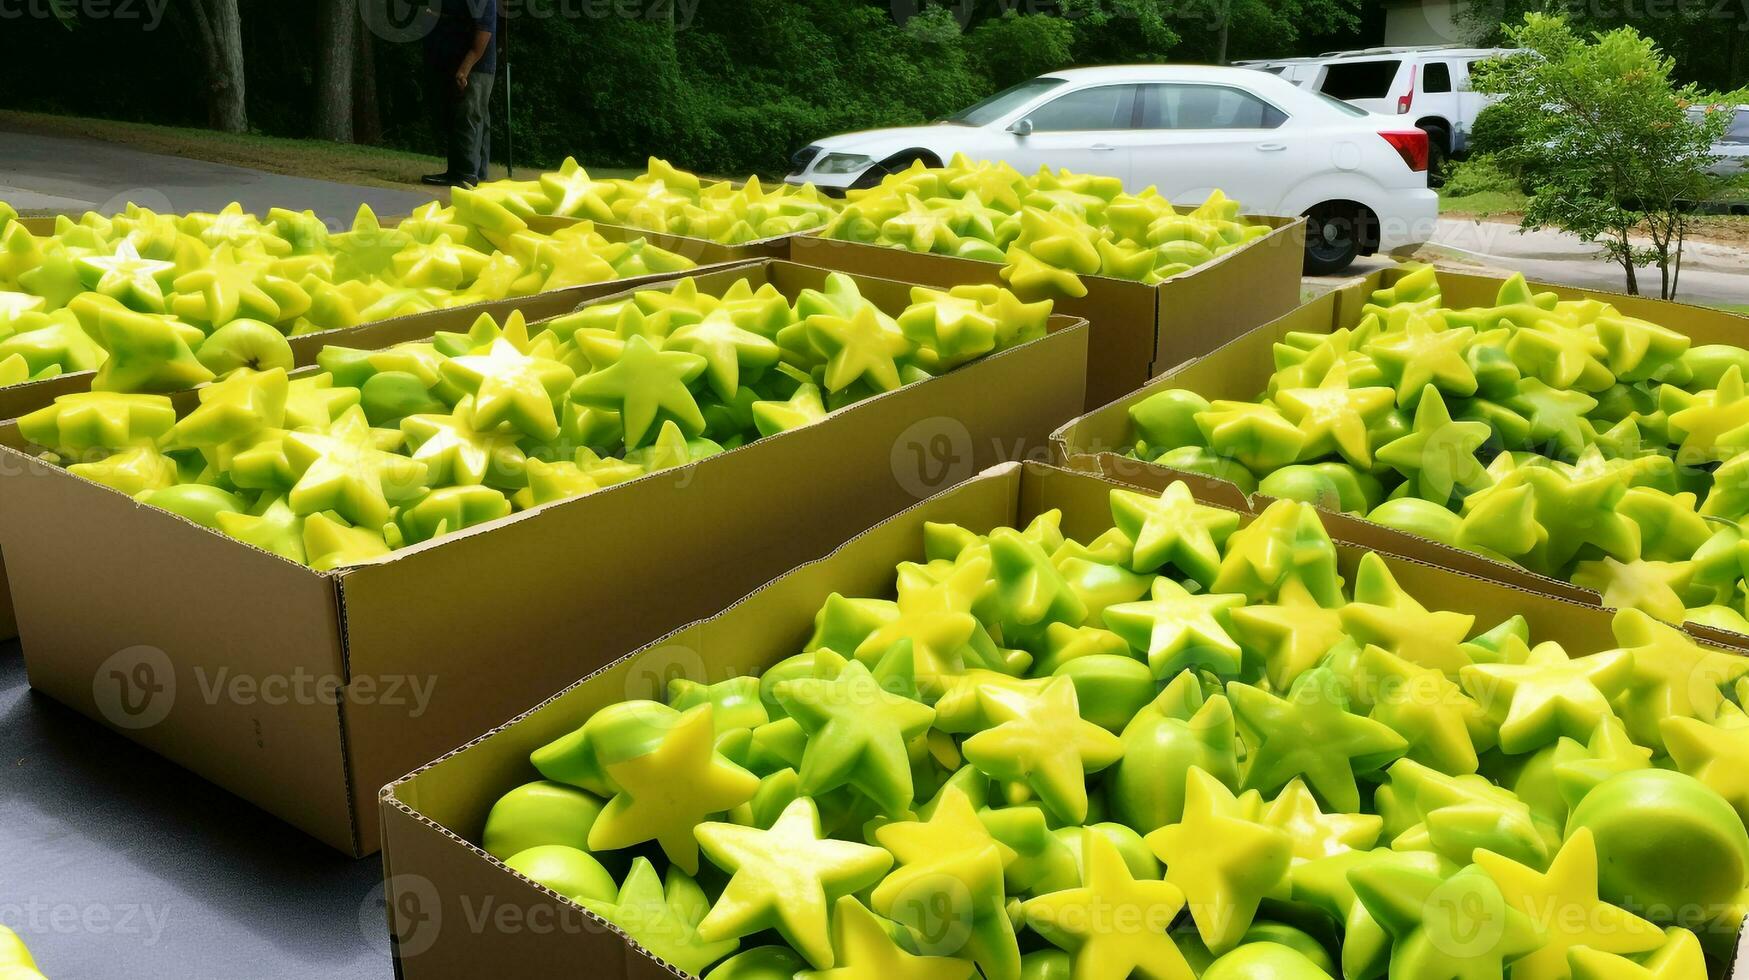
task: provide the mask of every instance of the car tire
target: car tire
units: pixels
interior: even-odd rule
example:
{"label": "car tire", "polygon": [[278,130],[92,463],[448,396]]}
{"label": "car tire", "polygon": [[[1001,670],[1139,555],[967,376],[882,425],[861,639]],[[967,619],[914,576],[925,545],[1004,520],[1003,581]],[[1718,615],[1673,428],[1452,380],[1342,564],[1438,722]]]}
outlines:
{"label": "car tire", "polygon": [[942,166],[931,154],[913,151],[898,154],[871,166],[850,185],[850,189],[863,189],[875,187],[888,175],[902,171],[919,161],[932,168]]}
{"label": "car tire", "polygon": [[1305,275],[1324,276],[1337,274],[1349,267],[1362,251],[1362,223],[1366,217],[1356,205],[1340,202],[1318,204],[1304,213],[1307,220],[1305,254],[1303,268]]}
{"label": "car tire", "polygon": [[1436,189],[1445,185],[1451,155],[1450,150],[1450,135],[1441,127],[1425,127],[1424,131],[1428,137],[1428,166],[1427,175],[1428,187]]}

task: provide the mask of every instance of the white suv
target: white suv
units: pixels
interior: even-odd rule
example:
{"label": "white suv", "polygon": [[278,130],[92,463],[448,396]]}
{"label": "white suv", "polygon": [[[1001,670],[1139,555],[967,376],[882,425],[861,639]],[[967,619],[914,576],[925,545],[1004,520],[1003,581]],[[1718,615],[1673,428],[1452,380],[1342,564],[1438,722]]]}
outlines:
{"label": "white suv", "polygon": [[1413,124],[1428,133],[1433,172],[1436,176],[1445,158],[1465,154],[1476,115],[1494,100],[1471,89],[1471,68],[1479,62],[1516,53],[1513,49],[1441,47],[1395,47],[1331,53],[1311,58],[1239,62],[1241,66],[1268,72],[1300,86],[1377,113],[1412,117]]}

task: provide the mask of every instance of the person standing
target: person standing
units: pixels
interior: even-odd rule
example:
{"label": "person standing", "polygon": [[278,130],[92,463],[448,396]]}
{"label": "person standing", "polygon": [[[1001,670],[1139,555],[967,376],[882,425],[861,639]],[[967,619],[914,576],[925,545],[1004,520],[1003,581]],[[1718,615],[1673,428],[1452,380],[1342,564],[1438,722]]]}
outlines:
{"label": "person standing", "polygon": [[427,72],[427,98],[439,140],[447,157],[447,170],[442,173],[426,175],[421,179],[428,185],[473,187],[488,176],[490,102],[497,66],[498,0],[442,0],[437,6],[437,21],[425,37],[425,57]]}

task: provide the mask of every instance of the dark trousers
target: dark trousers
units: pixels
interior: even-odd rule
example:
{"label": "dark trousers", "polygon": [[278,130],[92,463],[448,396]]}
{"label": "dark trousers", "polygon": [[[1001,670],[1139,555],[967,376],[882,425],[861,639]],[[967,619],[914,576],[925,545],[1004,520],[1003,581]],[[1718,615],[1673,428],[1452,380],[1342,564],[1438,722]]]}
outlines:
{"label": "dark trousers", "polygon": [[496,75],[479,72],[472,73],[466,91],[456,91],[453,72],[434,71],[428,73],[428,102],[437,139],[448,160],[447,172],[451,177],[482,181],[487,178],[490,153],[490,105]]}

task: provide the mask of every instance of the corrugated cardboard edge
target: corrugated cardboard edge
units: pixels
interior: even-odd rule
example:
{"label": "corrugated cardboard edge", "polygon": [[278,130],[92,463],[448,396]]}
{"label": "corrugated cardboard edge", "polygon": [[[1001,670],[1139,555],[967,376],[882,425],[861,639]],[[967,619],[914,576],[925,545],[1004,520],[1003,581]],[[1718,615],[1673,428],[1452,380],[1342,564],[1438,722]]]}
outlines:
{"label": "corrugated cardboard edge", "polygon": [[[1064,425],[1052,434],[1052,460],[1066,467],[1134,481],[1157,491],[1176,479],[1192,482],[1230,505],[1243,501],[1243,509],[1256,514],[1275,499],[1263,493],[1246,494],[1236,485],[1121,455],[1121,437],[1112,434],[1127,428],[1127,408],[1158,392],[1178,387],[1181,375],[1193,369],[1233,358],[1238,347],[1258,344],[1260,337],[1282,333],[1289,327],[1303,329],[1325,309],[1330,314],[1321,321],[1327,331],[1355,324],[1372,291],[1392,285],[1402,274],[1401,268],[1382,270],[1351,280],[1291,312],[1221,346],[1203,358],[1182,362],[1141,388]],[[1345,526],[1347,535],[1385,553],[1418,559],[1554,597],[1602,606],[1601,594],[1550,576],[1366,520],[1360,516],[1318,508],[1327,525]],[[1617,304],[1624,313],[1667,325],[1674,316],[1697,343],[1749,343],[1749,317],[1718,310],[1591,289],[1531,282],[1534,291],[1556,293],[1563,300],[1594,298]],[[1460,305],[1474,305],[1483,291],[1491,298],[1505,281],[1499,278],[1441,271],[1437,275],[1448,296],[1458,295]],[[1749,649],[1749,636],[1690,622],[1679,626],[1693,637],[1734,649]]]}
{"label": "corrugated cardboard edge", "polygon": [[741,261],[764,258],[784,258],[789,255],[791,239],[816,234],[818,229],[787,233],[735,244],[721,243],[708,239],[643,229],[636,226],[551,215],[535,215],[523,219],[531,230],[546,234],[589,221],[597,229],[615,240],[626,240],[613,236],[643,237],[657,247],[701,262]]}
{"label": "corrugated cardboard edge", "polygon": [[[730,614],[794,580],[829,567],[864,540],[898,524],[912,522],[922,512],[940,511],[943,498],[972,494],[979,486],[1004,485],[1009,489],[1007,515],[997,515],[998,526],[1016,526],[1030,482],[1055,475],[1093,479],[1104,486],[1123,487],[1125,483],[1095,474],[1073,471],[1038,463],[1005,463],[919,503],[850,538],[832,552],[797,567],[711,617],[684,626],[585,675],[537,705],[382,788],[378,800],[384,814],[382,851],[386,878],[392,886],[404,878],[435,887],[415,873],[397,872],[393,863],[396,853],[416,851],[422,855],[459,846],[461,852],[440,855],[448,870],[459,862],[473,881],[489,880],[481,894],[508,887],[521,896],[535,895],[604,926],[608,925],[569,899],[526,878],[460,834],[422,812],[416,799],[406,798],[422,775],[504,733],[606,674]],[[1557,609],[1575,609],[1588,617],[1606,614],[1598,607],[1555,596],[1548,596],[1406,556],[1391,555],[1386,559],[1394,574],[1410,573],[1410,577],[1452,575],[1490,591],[1500,590],[1534,604],[1553,603]],[[611,926],[633,956],[676,976],[687,977]],[[1349,562],[1371,549],[1332,536]],[[1749,962],[1749,931],[1738,934],[1737,967]],[[403,907],[389,895],[390,935],[401,936],[405,927],[393,921],[396,910]],[[1607,626],[1596,622],[1597,639],[1613,642]],[[403,976],[404,963],[397,946],[396,975]],[[1722,652],[1744,657],[1744,651],[1721,647]],[[630,963],[627,976],[638,976]],[[1205,502],[1224,509],[1222,502]]]}

